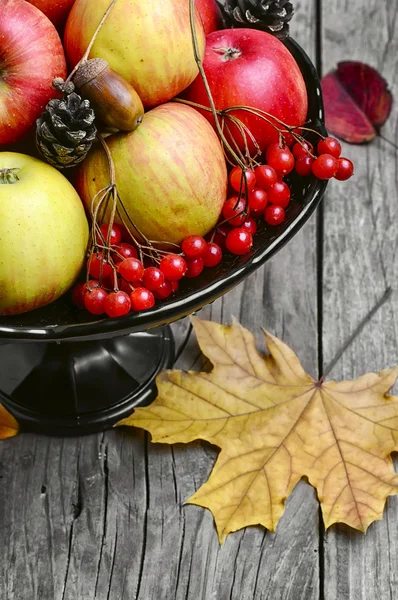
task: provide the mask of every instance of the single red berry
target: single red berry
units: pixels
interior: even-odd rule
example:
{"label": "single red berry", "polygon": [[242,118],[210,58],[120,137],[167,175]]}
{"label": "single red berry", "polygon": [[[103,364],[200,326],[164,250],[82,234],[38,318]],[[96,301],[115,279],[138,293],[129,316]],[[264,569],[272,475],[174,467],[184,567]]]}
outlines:
{"label": "single red berry", "polygon": [[152,291],[156,290],[162,286],[165,280],[164,274],[159,268],[153,267],[149,267],[144,271],[143,282],[143,286],[148,289]]}
{"label": "single red berry", "polygon": [[250,214],[253,216],[259,216],[263,213],[266,206],[268,202],[268,197],[267,193],[263,188],[255,187],[248,195],[248,203]]}
{"label": "single red berry", "polygon": [[233,228],[228,234],[226,240],[226,247],[232,254],[241,255],[245,254],[251,250],[253,243],[253,238],[251,234],[247,231],[242,228]]}
{"label": "single red berry", "polygon": [[278,182],[268,190],[268,198],[270,203],[278,205],[285,208],[289,205],[290,199],[291,194],[289,186],[284,182]]}
{"label": "single red berry", "polygon": [[247,217],[243,224],[241,226],[242,229],[249,232],[253,237],[256,232],[257,230],[257,225],[256,221],[252,218],[251,217]]}
{"label": "single red berry", "polygon": [[121,242],[123,243],[127,243],[131,244],[132,238],[126,227],[122,225],[118,225],[118,227],[121,233]]}
{"label": "single red berry", "polygon": [[269,206],[265,209],[264,216],[265,220],[268,225],[276,226],[282,223],[285,217],[285,211],[283,207],[274,204]]}
{"label": "single red berry", "polygon": [[[308,142],[303,142],[301,143],[297,142],[293,145],[292,149],[292,153],[296,159],[303,157],[308,157],[310,152],[314,151],[313,150],[313,145]],[[296,164],[297,166],[297,161]]]}
{"label": "single red berry", "polygon": [[129,313],[131,308],[131,302],[129,294],[123,291],[118,291],[109,293],[104,302],[104,308],[106,313],[110,318],[114,318],[123,316]]}
{"label": "single red berry", "polygon": [[245,191],[246,187],[249,191],[253,189],[256,183],[256,178],[253,170],[247,168],[244,172],[239,166],[235,166],[232,170],[229,176],[229,181],[231,185],[234,190],[239,192],[240,190]]}
{"label": "single red berry", "polygon": [[121,278],[119,283],[118,284],[121,290],[125,292],[126,292],[129,296],[135,287],[142,287],[142,282],[134,282],[134,284],[132,284],[128,282]]}
{"label": "single red berry", "polygon": [[141,261],[136,258],[132,258],[123,259],[117,266],[118,273],[127,281],[131,282],[135,282],[143,278],[144,272],[144,267]]}
{"label": "single red berry", "polygon": [[278,176],[274,168],[269,165],[261,165],[253,169],[256,177],[256,185],[262,189],[266,190],[273,185],[278,180]]}
{"label": "single red berry", "polygon": [[140,287],[135,289],[130,295],[131,307],[133,311],[137,311],[146,310],[153,307],[155,303],[155,299],[153,293],[149,290],[144,287]]}
{"label": "single red berry", "polygon": [[102,253],[93,254],[88,260],[87,263],[87,269],[90,275],[98,280],[101,276],[104,278],[112,275],[113,270],[110,264],[103,258]]}
{"label": "single red berry", "polygon": [[119,244],[112,248],[113,254],[113,259],[116,264],[127,258],[138,258],[138,254],[136,248],[130,244],[124,242]]}
{"label": "single red berry", "polygon": [[312,165],[312,172],[318,179],[325,180],[332,178],[336,173],[338,169],[339,164],[337,158],[329,154],[320,154],[314,161]]}
{"label": "single red berry", "polygon": [[295,140],[294,136],[289,132],[284,132],[283,135],[284,143],[289,147],[290,147],[294,144]]}
{"label": "single red berry", "polygon": [[215,243],[209,243],[205,254],[203,258],[205,267],[213,267],[217,265],[221,262],[223,255],[221,247]]}
{"label": "single red berry", "polygon": [[168,298],[173,292],[173,283],[179,283],[177,282],[171,282],[167,280],[165,280],[163,284],[157,289],[153,291],[153,294],[156,299],[160,299],[162,300]]}
{"label": "single red berry", "polygon": [[336,180],[344,181],[348,179],[353,175],[354,171],[354,166],[352,162],[348,159],[344,157],[340,157],[342,158],[338,158],[338,170],[334,176]]}
{"label": "single red berry", "polygon": [[272,166],[278,175],[285,175],[289,173],[293,170],[295,162],[294,156],[288,148],[281,148],[276,144],[271,144],[268,148],[266,154],[267,161],[270,166]]}
{"label": "single red berry", "polygon": [[[122,233],[120,227],[114,223],[111,230],[110,245],[115,245],[120,243],[122,237]],[[100,226],[100,230],[106,244],[107,243],[109,228],[109,224],[104,224]],[[98,242],[103,244],[103,241],[98,234]]]}
{"label": "single red berry", "polygon": [[229,225],[236,226],[240,226],[245,219],[247,214],[245,211],[246,207],[246,203],[244,197],[233,196],[226,201],[223,206],[222,213],[223,217],[227,220]]}
{"label": "single red berry", "polygon": [[205,239],[201,236],[195,235],[191,235],[184,239],[182,243],[182,250],[187,258],[195,258],[201,256],[203,256],[206,251],[207,247],[207,243]]}
{"label": "single red berry", "polygon": [[162,258],[160,263],[159,268],[164,274],[165,278],[170,281],[175,281],[181,279],[185,274],[187,269],[187,265],[185,259],[179,255],[175,254],[168,254]]}
{"label": "single red berry", "polygon": [[92,314],[96,315],[100,315],[105,312],[104,303],[106,298],[108,294],[103,288],[99,287],[95,287],[87,291],[84,297],[85,308]]}
{"label": "single red berry", "polygon": [[267,163],[268,161],[268,155],[270,155],[275,151],[277,151],[281,149],[281,147],[278,142],[269,144],[266,149],[265,156]]}
{"label": "single red berry", "polygon": [[75,305],[76,306],[80,309],[84,309],[85,307],[84,300],[84,296],[87,290],[85,281],[84,283],[79,283],[75,285],[72,291],[72,300]]}
{"label": "single red berry", "polygon": [[312,174],[312,165],[314,161],[314,160],[311,156],[307,155],[308,156],[302,156],[298,158],[297,159],[295,165],[295,169],[297,173],[301,176],[308,176]]}
{"label": "single red berry", "polygon": [[112,271],[112,274],[102,278],[101,284],[101,288],[102,287],[108,291],[113,290],[115,283],[114,273]]}
{"label": "single red berry", "polygon": [[232,228],[226,223],[222,223],[224,224],[217,225],[214,234],[211,232],[208,236],[208,242],[212,242],[218,245],[221,249],[225,248],[225,240],[227,235]]}
{"label": "single red berry", "polygon": [[93,279],[87,281],[85,285],[85,292],[95,289],[97,287],[101,287],[100,284],[99,280]]}
{"label": "single red berry", "polygon": [[339,158],[341,153],[342,148],[340,143],[336,138],[328,136],[318,142],[317,149],[319,155],[326,154],[331,155],[336,158]]}
{"label": "single red berry", "polygon": [[191,260],[187,261],[187,270],[185,276],[188,278],[194,278],[201,274],[203,270],[204,266],[204,262],[203,257],[198,257]]}

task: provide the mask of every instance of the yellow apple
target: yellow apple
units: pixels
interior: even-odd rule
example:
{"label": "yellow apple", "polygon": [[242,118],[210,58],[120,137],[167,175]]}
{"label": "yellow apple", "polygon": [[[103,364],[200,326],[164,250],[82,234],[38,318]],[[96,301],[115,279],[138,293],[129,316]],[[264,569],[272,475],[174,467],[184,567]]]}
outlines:
{"label": "yellow apple", "polygon": [[[174,103],[166,103],[146,113],[142,122],[134,132],[114,134],[106,139],[115,165],[117,189],[122,203],[131,219],[141,232],[151,240],[179,243],[186,237],[193,234],[204,235],[216,224],[226,198],[227,184],[227,171],[223,150],[216,134],[206,119],[190,106]],[[109,170],[104,151],[101,147],[95,147],[81,165],[74,184],[89,211],[94,195],[109,184]],[[120,204],[119,211],[127,219]]]}
{"label": "yellow apple", "polygon": [[82,202],[70,182],[56,169],[30,156],[11,152],[0,152],[0,315],[9,315],[22,313],[50,303],[66,292],[76,279],[83,265],[88,241],[88,225]]}
{"label": "yellow apple", "polygon": [[[90,53],[90,58],[99,57],[107,60],[110,66],[133,85],[146,108],[166,102],[177,95],[193,81],[199,72],[194,57],[189,15],[189,0],[118,0],[110,13],[97,38]],[[83,55],[103,15],[110,4],[110,0],[76,0],[67,21],[64,38],[64,46],[69,66],[74,66]],[[202,58],[205,50],[205,35],[199,12],[195,9],[196,31]]]}

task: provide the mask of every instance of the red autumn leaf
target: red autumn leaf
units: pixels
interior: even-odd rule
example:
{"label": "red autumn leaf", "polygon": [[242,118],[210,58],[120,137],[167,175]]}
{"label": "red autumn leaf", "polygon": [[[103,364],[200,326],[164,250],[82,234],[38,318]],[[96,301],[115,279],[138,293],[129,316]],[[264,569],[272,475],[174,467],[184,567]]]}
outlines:
{"label": "red autumn leaf", "polygon": [[373,68],[365,64],[358,61],[346,61],[338,63],[337,75],[341,83],[346,89],[358,106],[365,114],[369,120],[376,128],[382,126],[386,121],[391,111],[392,105],[392,95],[388,88],[386,80]]}
{"label": "red autumn leaf", "polygon": [[326,127],[330,132],[350,143],[362,143],[371,141],[378,134],[378,128],[385,123],[390,113],[392,105],[392,96],[384,79],[375,69],[359,61],[345,61],[339,63],[336,70],[328,73],[321,81],[325,107]]}
{"label": "red autumn leaf", "polygon": [[358,143],[369,142],[376,136],[376,132],[373,126],[345,89],[340,83],[335,72],[331,72],[324,77],[321,82],[325,108],[325,114],[326,126],[329,132],[350,143]]}

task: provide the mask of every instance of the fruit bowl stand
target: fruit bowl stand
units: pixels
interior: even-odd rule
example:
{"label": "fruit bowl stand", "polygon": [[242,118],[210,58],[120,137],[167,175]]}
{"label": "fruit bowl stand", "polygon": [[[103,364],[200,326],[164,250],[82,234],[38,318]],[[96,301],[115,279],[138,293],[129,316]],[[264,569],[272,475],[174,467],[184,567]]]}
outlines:
{"label": "fruit bowl stand", "polygon": [[[53,435],[81,435],[107,429],[132,412],[134,407],[151,402],[156,394],[156,375],[163,369],[172,367],[174,360],[174,342],[169,324],[194,312],[229,291],[283,247],[305,223],[317,207],[325,192],[326,182],[312,177],[302,177],[295,174],[288,177],[293,200],[286,212],[286,218],[282,225],[271,229],[262,222],[256,235],[253,250],[245,256],[228,256],[215,268],[205,270],[198,278],[184,280],[175,296],[149,310],[114,319],[92,317],[73,306],[70,293],[44,308],[13,317],[0,317],[0,402],[14,415],[25,431],[32,431]],[[306,82],[309,104],[308,114],[309,126],[325,135],[321,89],[316,70],[307,55],[295,41],[289,37],[284,43],[297,61]]]}

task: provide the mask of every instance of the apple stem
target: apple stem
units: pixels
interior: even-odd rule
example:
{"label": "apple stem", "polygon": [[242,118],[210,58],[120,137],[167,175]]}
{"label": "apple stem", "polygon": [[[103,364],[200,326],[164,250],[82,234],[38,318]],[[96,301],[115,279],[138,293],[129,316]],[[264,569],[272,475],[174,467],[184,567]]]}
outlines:
{"label": "apple stem", "polygon": [[223,59],[225,63],[226,62],[230,60],[234,60],[238,58],[242,55],[242,53],[239,49],[230,47],[216,47],[212,49],[219,54],[223,55]]}
{"label": "apple stem", "polygon": [[79,62],[75,66],[69,75],[65,82],[65,84],[69,83],[79,68],[83,63],[87,61],[89,54],[96,39],[101,29],[107,18],[117,1],[118,0],[112,0],[100,21],[86,50]]}
{"label": "apple stem", "polygon": [[18,173],[20,169],[18,168],[2,168],[4,169],[0,169],[0,185],[3,184],[8,185],[6,184],[11,184],[15,183],[19,180]]}

